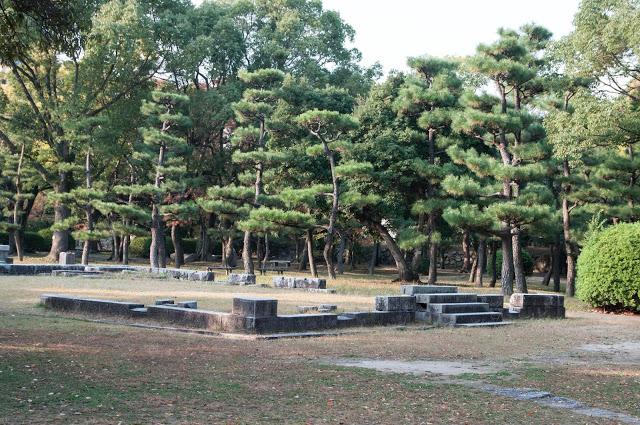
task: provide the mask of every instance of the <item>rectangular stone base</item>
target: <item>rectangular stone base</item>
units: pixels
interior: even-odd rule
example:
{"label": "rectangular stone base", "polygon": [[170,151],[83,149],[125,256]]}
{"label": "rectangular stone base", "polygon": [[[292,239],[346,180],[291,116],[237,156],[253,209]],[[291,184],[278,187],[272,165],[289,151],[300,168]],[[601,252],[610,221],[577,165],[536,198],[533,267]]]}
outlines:
{"label": "rectangular stone base", "polygon": [[129,317],[133,315],[132,309],[145,307],[143,304],[127,302],[121,302],[115,301],[84,298],[79,298],[66,296],[49,294],[44,294],[41,298],[43,304],[48,308],[66,311],[100,314],[116,315]]}

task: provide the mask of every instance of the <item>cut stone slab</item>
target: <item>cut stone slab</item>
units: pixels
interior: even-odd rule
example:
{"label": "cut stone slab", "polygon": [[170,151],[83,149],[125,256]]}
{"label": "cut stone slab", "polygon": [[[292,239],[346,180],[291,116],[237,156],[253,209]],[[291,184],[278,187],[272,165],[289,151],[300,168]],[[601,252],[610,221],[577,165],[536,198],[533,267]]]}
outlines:
{"label": "cut stone slab", "polygon": [[72,265],[76,263],[76,257],[74,252],[61,252],[59,255],[59,264],[62,265]]}
{"label": "cut stone slab", "polygon": [[448,294],[420,294],[416,295],[416,302],[420,304],[443,303],[469,303],[478,302],[477,298],[477,294],[471,293],[454,293]]}
{"label": "cut stone slab", "polygon": [[319,289],[326,289],[326,279],[316,278],[295,277],[285,276],[274,276],[272,280],[273,286],[277,288],[284,288]]}
{"label": "cut stone slab", "polygon": [[502,311],[504,302],[504,296],[501,294],[478,294],[477,298],[478,302],[487,303],[491,311],[500,312]]}
{"label": "cut stone slab", "polygon": [[333,304],[322,304],[318,305],[297,306],[298,313],[319,312],[325,313],[337,310],[337,305]]}
{"label": "cut stone slab", "polygon": [[244,273],[242,274],[231,274],[228,276],[227,283],[234,285],[256,285],[256,274],[250,274]]}
{"label": "cut stone slab", "polygon": [[339,328],[367,326],[405,325],[414,321],[416,313],[404,311],[372,311],[368,312],[347,312],[339,314],[337,324]]}
{"label": "cut stone slab", "polygon": [[175,306],[183,308],[197,309],[197,301],[182,301],[175,304],[177,305]]}
{"label": "cut stone slab", "polygon": [[518,313],[518,318],[565,318],[564,296],[555,294],[524,294],[518,293],[512,295],[510,299],[510,313]]}
{"label": "cut stone slab", "polygon": [[257,318],[272,317],[277,317],[277,305],[278,303],[276,299],[260,298],[241,298],[235,297],[233,301],[232,313],[240,316]]}
{"label": "cut stone slab", "polygon": [[437,315],[437,323],[441,325],[448,325],[453,326],[461,324],[475,323],[498,322],[502,321],[502,314],[493,312],[482,312],[478,313],[464,313],[442,314]]}
{"label": "cut stone slab", "polygon": [[430,285],[401,285],[401,294],[406,295],[430,294],[447,293],[458,293],[458,288],[454,286]]}
{"label": "cut stone slab", "polygon": [[149,306],[147,316],[151,319],[159,321],[172,323],[190,328],[195,328],[232,332],[245,331],[245,322],[247,318],[234,314],[178,307],[171,305],[160,305],[158,306]]}
{"label": "cut stone slab", "polygon": [[130,317],[133,309],[144,308],[143,304],[128,302],[123,302],[88,298],[72,297],[63,295],[45,294],[41,298],[42,302],[46,308],[67,311],[86,312],[84,313],[119,315]]}
{"label": "cut stone slab", "polygon": [[462,313],[485,312],[489,312],[489,304],[481,302],[474,303],[455,303],[429,304],[427,309],[429,312],[442,314],[443,313]]}
{"label": "cut stone slab", "polygon": [[159,300],[155,300],[154,304],[157,305],[174,305],[175,302],[174,299],[157,299]]}
{"label": "cut stone slab", "polygon": [[416,311],[416,297],[407,295],[401,295],[399,296],[377,296],[375,300],[375,307],[377,311]]}

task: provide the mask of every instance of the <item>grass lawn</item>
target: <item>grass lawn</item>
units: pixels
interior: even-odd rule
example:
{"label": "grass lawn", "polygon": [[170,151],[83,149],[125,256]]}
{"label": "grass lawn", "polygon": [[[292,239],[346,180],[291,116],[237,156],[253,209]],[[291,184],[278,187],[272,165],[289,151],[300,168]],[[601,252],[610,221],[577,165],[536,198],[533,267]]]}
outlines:
{"label": "grass lawn", "polygon": [[[196,299],[202,308],[230,311],[232,294],[241,293],[278,298],[280,313],[293,312],[298,304],[338,303],[340,310],[372,309],[374,294],[398,293],[399,285],[389,283],[390,272],[372,276],[349,274],[328,285],[337,289],[337,295],[268,288],[217,286],[207,283],[124,276],[93,279],[77,278],[0,276],[0,412],[0,423],[123,423],[226,423],[235,424],[276,423],[352,423],[497,424],[505,423],[548,424],[609,424],[618,422],[489,394],[462,384],[462,380],[475,380],[507,386],[538,388],[592,405],[640,417],[640,317],[593,314],[576,300],[567,301],[568,319],[560,321],[543,320],[522,322],[500,329],[430,329],[420,326],[360,329],[340,336],[272,341],[236,340],[83,321],[74,316],[47,311],[37,305],[39,296],[46,291],[113,299],[150,302],[157,298]],[[477,373],[444,379],[432,373],[410,374],[392,373],[335,365],[339,359],[421,360],[471,362],[488,366]],[[448,272],[441,281],[462,284],[466,277]],[[258,282],[267,283],[272,276],[260,277]]]}

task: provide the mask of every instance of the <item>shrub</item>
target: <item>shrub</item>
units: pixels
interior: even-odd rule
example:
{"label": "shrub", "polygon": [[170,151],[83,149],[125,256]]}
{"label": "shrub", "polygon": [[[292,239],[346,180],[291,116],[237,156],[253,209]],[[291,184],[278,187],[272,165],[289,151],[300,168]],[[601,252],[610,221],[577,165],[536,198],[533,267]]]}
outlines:
{"label": "shrub", "polygon": [[[25,232],[25,251],[30,252],[46,252],[50,250],[52,241],[53,234],[53,230],[49,228],[45,228],[35,232]],[[45,241],[36,241],[36,237],[32,235],[32,237],[36,244],[35,248],[31,248],[27,239],[27,234],[36,234]],[[74,249],[76,245],[75,239],[69,233],[68,242],[68,246],[70,250]]]}
{"label": "shrub", "polygon": [[[130,256],[134,258],[149,258],[149,254],[151,243],[151,236],[145,236],[143,237],[139,236],[131,240],[129,251]],[[196,253],[198,239],[194,239],[186,238],[182,240],[183,244],[183,249],[185,254]],[[174,252],[174,249],[172,241],[170,237],[166,237],[165,240],[166,251],[168,255]]]}
{"label": "shrub", "polygon": [[[534,263],[533,259],[529,253],[523,249],[521,251],[524,271],[525,275],[529,275],[533,273]],[[502,255],[502,250],[498,250],[496,254],[497,275],[499,276],[501,275]],[[488,263],[487,268],[488,274],[493,274],[492,265],[488,256],[487,258]]]}
{"label": "shrub", "polygon": [[609,227],[602,231],[594,233],[587,241],[578,259],[577,266],[578,273],[576,285],[577,297],[594,307],[599,307],[615,309],[631,309],[640,312],[640,223],[634,224],[621,224]]}

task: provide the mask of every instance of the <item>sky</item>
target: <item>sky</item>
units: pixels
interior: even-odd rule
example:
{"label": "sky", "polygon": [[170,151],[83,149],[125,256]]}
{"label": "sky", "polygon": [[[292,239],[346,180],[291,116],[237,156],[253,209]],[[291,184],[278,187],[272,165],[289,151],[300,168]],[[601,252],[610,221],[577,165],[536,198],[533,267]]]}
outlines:
{"label": "sky", "polygon": [[407,57],[424,55],[441,56],[461,56],[473,53],[478,43],[490,43],[497,38],[496,32],[499,27],[517,28],[526,23],[534,22],[547,28],[558,38],[569,33],[572,28],[573,17],[577,11],[580,0],[373,0],[323,0],[325,8],[338,11],[343,19],[357,31],[354,46],[362,51],[364,65],[380,62],[386,73],[392,69],[405,70]]}
{"label": "sky", "polygon": [[[579,0],[374,0],[323,0],[324,8],[338,11],[342,18],[355,29],[356,35],[353,45],[362,52],[364,66],[379,62],[387,74],[391,69],[406,70],[407,57],[424,55],[441,56],[462,56],[472,54],[478,43],[490,43],[497,38],[496,32],[499,27],[517,28],[526,23],[534,22],[547,28],[558,38],[569,33],[572,28],[573,17],[578,8]],[[203,0],[191,0],[198,5]]]}

